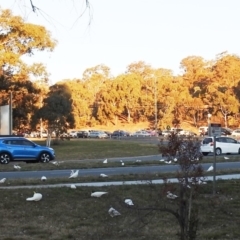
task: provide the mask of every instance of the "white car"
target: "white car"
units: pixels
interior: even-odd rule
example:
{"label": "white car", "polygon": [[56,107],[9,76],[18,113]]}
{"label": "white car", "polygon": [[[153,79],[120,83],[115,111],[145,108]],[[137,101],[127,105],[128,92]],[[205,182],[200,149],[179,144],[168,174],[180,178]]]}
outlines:
{"label": "white car", "polygon": [[77,131],[72,130],[71,132],[70,130],[69,136],[72,138],[77,138]]}
{"label": "white car", "polygon": [[98,138],[101,139],[109,137],[108,136],[105,132],[101,131],[91,131],[88,136],[88,138]]}
{"label": "white car", "polygon": [[183,130],[178,133],[178,134],[182,136],[195,136],[197,135],[193,132],[188,130]]}
{"label": "white car", "polygon": [[[216,149],[215,151],[216,155],[226,154],[235,153],[240,154],[240,142],[234,139],[229,137],[222,136],[220,137],[216,137]],[[206,156],[210,153],[214,153],[214,137],[205,137],[201,144],[201,151],[204,156]]]}
{"label": "white car", "polygon": [[137,131],[130,136],[140,137],[138,136],[148,137],[153,135],[151,133],[147,131],[141,130],[142,131]]}
{"label": "white car", "polygon": [[171,133],[172,135],[172,131],[168,130],[163,130],[161,134],[163,137],[166,137],[170,135]]}
{"label": "white car", "polygon": [[240,130],[239,129],[235,129],[237,130],[232,131],[231,135],[235,137],[239,137],[240,135]]}

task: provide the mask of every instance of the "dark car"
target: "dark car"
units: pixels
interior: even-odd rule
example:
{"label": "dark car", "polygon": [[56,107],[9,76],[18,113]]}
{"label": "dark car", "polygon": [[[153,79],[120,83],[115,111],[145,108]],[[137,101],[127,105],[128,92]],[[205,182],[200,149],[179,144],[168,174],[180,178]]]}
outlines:
{"label": "dark car", "polygon": [[77,138],[88,138],[89,132],[87,131],[78,131],[77,134]]}
{"label": "dark car", "polygon": [[113,132],[111,136],[113,138],[126,137],[130,136],[129,132],[121,130],[117,130]]}
{"label": "dark car", "polygon": [[3,164],[7,164],[11,161],[24,161],[28,162],[33,161],[37,161],[45,163],[55,159],[55,154],[54,149],[45,146],[41,146],[23,137],[0,137],[0,163]]}
{"label": "dark car", "polygon": [[223,127],[222,126],[221,131],[222,135],[227,136],[231,135],[233,131],[232,129]]}

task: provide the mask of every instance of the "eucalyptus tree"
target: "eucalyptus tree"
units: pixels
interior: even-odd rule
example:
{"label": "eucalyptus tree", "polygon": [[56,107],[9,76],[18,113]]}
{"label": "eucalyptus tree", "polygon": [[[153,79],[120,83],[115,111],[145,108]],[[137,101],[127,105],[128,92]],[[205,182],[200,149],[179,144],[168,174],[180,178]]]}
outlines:
{"label": "eucalyptus tree", "polygon": [[4,77],[5,83],[1,82],[2,86],[0,91],[0,95],[4,95],[12,93],[13,99],[13,127],[29,126],[38,104],[37,103],[40,99],[41,94],[38,88],[31,80],[37,80],[46,83],[48,79],[48,74],[44,66],[40,63],[34,63],[30,65],[23,61],[23,57],[30,57],[39,51],[52,51],[56,45],[56,41],[51,38],[51,34],[42,26],[37,25],[25,22],[20,16],[14,16],[10,10],[0,10],[0,49],[1,53],[0,58],[0,72]]}
{"label": "eucalyptus tree", "polygon": [[44,120],[49,131],[49,132],[56,131],[57,134],[64,132],[66,132],[68,128],[73,128],[75,124],[73,112],[72,102],[71,91],[67,85],[68,84],[62,83],[58,83],[52,86],[51,86],[46,98],[43,101],[43,107],[39,109],[38,113],[38,117],[43,119]]}

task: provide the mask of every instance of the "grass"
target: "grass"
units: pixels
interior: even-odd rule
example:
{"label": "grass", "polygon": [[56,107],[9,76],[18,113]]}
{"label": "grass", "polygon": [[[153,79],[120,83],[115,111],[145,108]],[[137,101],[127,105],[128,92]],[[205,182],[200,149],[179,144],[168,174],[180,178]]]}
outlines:
{"label": "grass", "polygon": [[[114,186],[98,188],[88,187],[82,187],[75,190],[66,187],[58,188],[50,188],[36,189],[43,195],[43,199],[39,202],[27,202],[25,198],[33,196],[33,190],[26,189],[6,190],[0,190],[1,197],[0,208],[0,214],[2,217],[0,224],[0,240],[38,240],[42,239],[57,240],[80,239],[95,240],[101,239],[108,240],[115,240],[126,239],[130,240],[141,239],[161,239],[172,240],[177,239],[177,235],[179,227],[175,218],[171,215],[165,212],[154,212],[138,211],[132,210],[126,207],[123,202],[125,198],[131,198],[136,206],[161,206],[165,205],[175,210],[179,201],[169,201],[165,196],[166,187],[173,190],[175,189],[174,194],[178,193],[178,186],[174,183],[166,186],[160,185],[147,185],[135,186],[123,185],[118,187]],[[240,195],[239,191],[240,185],[240,180],[232,180],[228,181],[217,181],[217,195],[212,196],[212,184],[203,185],[199,187],[199,195],[194,200],[199,212],[198,240],[216,239],[220,240],[233,239],[239,239],[240,231],[239,227],[240,209]],[[121,216],[113,218],[107,213],[111,205],[121,213]],[[89,193],[96,191],[106,191],[109,193],[100,198],[92,198]]]}
{"label": "grass", "polygon": [[[18,164],[22,167],[22,171],[49,170],[76,169],[99,168],[112,167],[119,167],[121,163],[112,161],[108,161],[108,164],[102,164],[103,159],[108,158],[114,158],[139,156],[141,160],[141,156],[152,155],[157,155],[159,154],[157,144],[143,142],[139,141],[129,140],[108,140],[77,139],[78,140],[64,141],[60,141],[60,145],[51,145],[55,149],[56,155],[56,160],[60,162],[59,167],[52,164],[48,164],[32,163],[26,164],[25,162],[21,162]],[[162,162],[159,162],[160,159],[143,161],[137,164],[135,161],[129,161],[125,162],[125,166],[166,165]],[[217,157],[217,162],[230,162],[239,161],[239,155],[229,155],[229,160],[225,160],[222,155]],[[12,164],[6,165],[1,165],[1,171],[14,171]],[[201,163],[213,163],[213,157],[204,157]],[[45,141],[36,141],[35,142],[41,145],[45,145]]]}
{"label": "grass", "polygon": [[[127,208],[124,203],[124,198],[131,198],[136,206],[152,206],[156,203],[160,206],[166,205],[175,210],[179,201],[168,201],[165,196],[164,185],[145,185],[137,186],[124,184],[120,186],[98,187],[78,187],[74,190],[68,187],[52,188],[14,189],[0,189],[1,198],[0,205],[0,215],[3,219],[0,223],[0,240],[30,240],[34,239],[65,240],[71,239],[82,240],[96,240],[94,239],[115,240],[126,239],[130,240],[143,239],[159,239],[172,240],[177,239],[179,227],[175,218],[166,212],[155,212],[137,211]],[[218,180],[216,186],[217,196],[212,196],[212,183],[199,186],[199,196],[194,199],[195,203],[199,210],[198,240],[216,239],[220,240],[233,239],[239,239],[240,197],[239,189],[240,185],[240,180],[232,180],[226,181]],[[58,166],[51,164],[32,164],[20,163],[22,170],[75,169],[98,167],[114,167],[119,166],[119,162],[110,162],[105,165],[99,159],[114,157],[151,155],[159,154],[156,145],[139,142],[124,142],[120,140],[112,141],[107,140],[99,141],[92,140],[82,141],[64,141],[59,145],[53,146],[57,154],[57,161],[64,161]],[[93,177],[79,177],[75,179],[62,178],[58,179],[49,179],[45,182],[35,179],[8,180],[2,186],[37,185],[42,184],[92,182],[110,181],[145,180],[176,177],[175,173],[157,173],[142,175],[128,174],[130,175],[111,176],[107,178]],[[39,202],[27,202],[26,198],[31,197],[34,190],[43,194],[43,199]],[[158,161],[146,161],[139,163],[131,161],[124,165],[133,166],[163,164]],[[117,209],[122,215],[115,218],[109,217],[108,210],[111,206]],[[90,196],[91,191],[107,191],[108,194],[100,198],[94,198]],[[13,164],[1,165],[1,171],[13,171]],[[167,184],[167,188],[172,189],[177,194],[178,184]],[[229,169],[222,171],[217,171],[217,174],[233,173]],[[238,156],[230,156],[229,161],[238,161]],[[218,157],[216,162],[225,161],[223,157]],[[214,159],[204,157],[203,163]],[[97,159],[90,162],[86,159]],[[234,173],[240,173],[237,168]],[[81,161],[70,161],[72,160],[83,160]],[[44,141],[39,143],[44,145]]]}
{"label": "grass", "polygon": [[[157,144],[154,144],[145,142],[141,142],[126,140],[121,140],[113,139],[115,140],[107,139],[100,140],[88,139],[73,139],[70,141],[59,141],[60,145],[51,145],[55,150],[57,160],[74,160],[95,159],[99,159],[113,157],[111,158],[118,157],[126,157],[137,156],[152,155],[159,154]],[[44,141],[37,142],[41,145],[45,145]]]}

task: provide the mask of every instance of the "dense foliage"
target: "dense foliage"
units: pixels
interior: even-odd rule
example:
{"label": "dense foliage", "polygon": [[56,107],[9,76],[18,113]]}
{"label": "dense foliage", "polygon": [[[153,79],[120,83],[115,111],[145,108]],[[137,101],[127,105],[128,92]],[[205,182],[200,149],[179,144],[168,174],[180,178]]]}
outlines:
{"label": "dense foliage", "polygon": [[39,51],[53,50],[56,44],[55,40],[51,39],[51,35],[44,27],[24,22],[20,16],[13,16],[10,10],[1,10],[0,15],[0,49],[1,53],[0,60],[0,105],[9,103],[9,92],[13,94],[13,109],[14,128],[19,129],[23,127],[38,128],[41,119],[46,128],[55,126],[60,129],[69,128],[78,128],[84,126],[92,126],[96,124],[115,125],[120,121],[135,123],[143,121],[149,121],[150,125],[154,126],[156,119],[158,128],[164,128],[168,125],[179,125],[183,121],[187,121],[196,126],[207,123],[207,114],[212,114],[212,121],[220,122],[226,126],[238,126],[240,87],[240,57],[226,52],[217,55],[215,59],[208,61],[198,56],[190,56],[183,59],[180,64],[183,73],[177,76],[169,69],[153,68],[142,61],[131,63],[123,74],[113,77],[108,66],[100,65],[85,70],[82,77],[78,79],[69,79],[61,80],[51,87],[48,84],[48,74],[41,63],[35,63],[30,66],[22,60],[22,56],[30,56]]}

